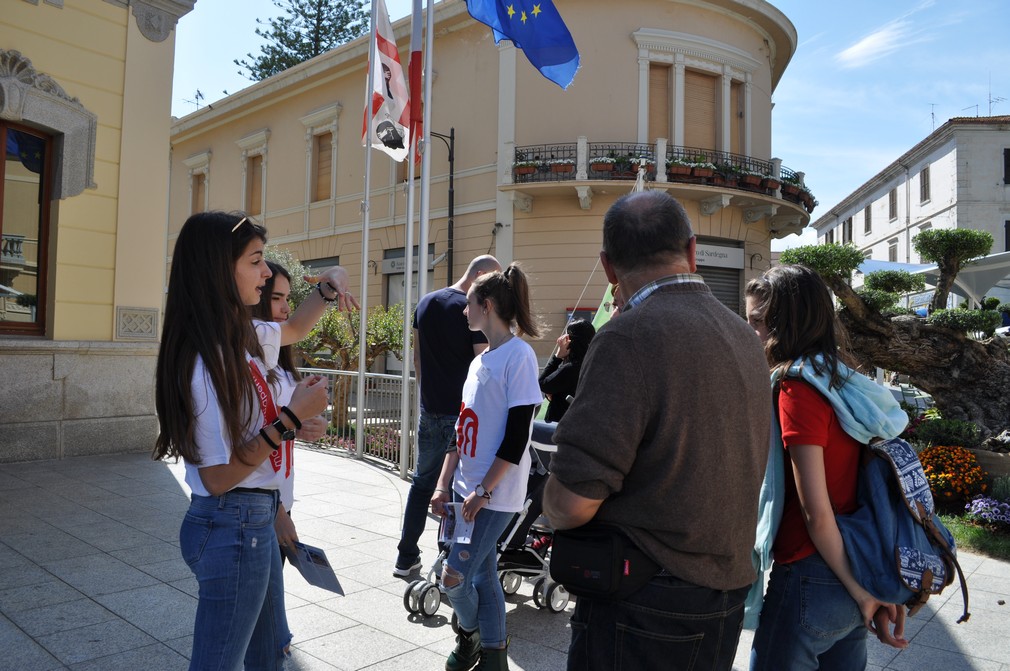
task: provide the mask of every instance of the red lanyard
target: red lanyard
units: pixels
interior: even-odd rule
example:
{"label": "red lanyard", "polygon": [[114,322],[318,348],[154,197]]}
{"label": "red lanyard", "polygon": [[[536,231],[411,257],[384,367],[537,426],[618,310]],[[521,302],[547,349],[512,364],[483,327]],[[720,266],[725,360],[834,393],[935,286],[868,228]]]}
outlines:
{"label": "red lanyard", "polygon": [[[254,362],[249,359],[249,365],[260,406],[266,424],[272,424],[278,417],[278,411],[268,384]],[[293,454],[293,441],[284,441],[282,445],[283,450],[272,450],[270,457],[271,465],[275,473],[279,472],[282,465],[286,462],[285,478],[290,477]],[[289,458],[284,459],[285,452]]]}

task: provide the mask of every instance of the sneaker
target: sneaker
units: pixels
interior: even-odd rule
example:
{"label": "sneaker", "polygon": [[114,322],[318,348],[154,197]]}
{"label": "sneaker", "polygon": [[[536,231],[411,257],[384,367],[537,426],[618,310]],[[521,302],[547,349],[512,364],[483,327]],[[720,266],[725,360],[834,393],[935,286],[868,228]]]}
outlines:
{"label": "sneaker", "polygon": [[422,561],[419,555],[413,562],[406,566],[402,566],[398,561],[394,566],[393,575],[397,577],[406,577],[415,571],[419,570],[422,566]]}

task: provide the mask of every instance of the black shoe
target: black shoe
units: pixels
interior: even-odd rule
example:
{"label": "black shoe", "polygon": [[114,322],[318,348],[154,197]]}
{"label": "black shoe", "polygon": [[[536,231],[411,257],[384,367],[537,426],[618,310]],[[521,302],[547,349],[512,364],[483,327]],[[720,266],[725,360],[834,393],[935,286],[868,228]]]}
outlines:
{"label": "black shoe", "polygon": [[401,565],[399,561],[394,565],[393,575],[397,577],[406,577],[415,571],[419,570],[422,566],[422,561],[419,555],[413,562],[405,566]]}
{"label": "black shoe", "polygon": [[479,630],[469,632],[459,629],[456,638],[457,643],[455,648],[448,656],[445,667],[446,671],[469,671],[480,661],[481,649]]}

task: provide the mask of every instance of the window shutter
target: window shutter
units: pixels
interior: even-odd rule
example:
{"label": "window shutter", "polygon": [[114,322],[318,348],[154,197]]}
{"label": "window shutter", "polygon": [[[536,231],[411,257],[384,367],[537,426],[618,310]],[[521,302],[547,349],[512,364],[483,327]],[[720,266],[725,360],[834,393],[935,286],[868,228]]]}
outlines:
{"label": "window shutter", "polygon": [[655,141],[658,137],[668,138],[672,137],[670,129],[671,124],[670,103],[670,82],[671,66],[652,63],[650,67],[649,74],[650,79],[649,86],[649,141]]}
{"label": "window shutter", "polygon": [[731,108],[730,119],[730,153],[743,154],[743,147],[742,142],[744,122],[745,122],[743,105],[742,84],[739,82],[732,82],[730,92],[730,104]]}
{"label": "window shutter", "polygon": [[684,128],[686,146],[712,150],[716,150],[716,121],[717,107],[716,103],[717,81],[716,77],[688,70],[685,75]]}
{"label": "window shutter", "polygon": [[315,160],[315,180],[313,201],[329,200],[331,196],[330,190],[332,171],[332,133],[328,132],[316,136],[314,148]]}
{"label": "window shutter", "polygon": [[262,163],[263,159],[262,155],[256,155],[248,158],[247,177],[247,192],[246,212],[251,215],[261,215],[262,190]]}
{"label": "window shutter", "polygon": [[193,175],[191,213],[198,213],[204,211],[206,181],[204,173],[198,173]]}

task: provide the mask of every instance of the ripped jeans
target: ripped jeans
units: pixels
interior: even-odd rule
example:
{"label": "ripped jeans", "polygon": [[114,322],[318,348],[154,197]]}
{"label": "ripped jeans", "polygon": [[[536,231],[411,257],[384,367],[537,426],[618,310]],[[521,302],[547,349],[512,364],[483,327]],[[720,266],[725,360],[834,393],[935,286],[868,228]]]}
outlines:
{"label": "ripped jeans", "polygon": [[[483,648],[503,648],[506,644],[505,609],[504,593],[497,574],[497,541],[516,513],[489,510],[485,508],[477,513],[470,544],[453,543],[451,547],[442,572],[443,587],[457,616],[460,629],[470,631],[479,628]],[[445,585],[445,580],[453,578],[454,573],[461,578],[459,583],[450,587]]]}

